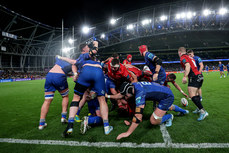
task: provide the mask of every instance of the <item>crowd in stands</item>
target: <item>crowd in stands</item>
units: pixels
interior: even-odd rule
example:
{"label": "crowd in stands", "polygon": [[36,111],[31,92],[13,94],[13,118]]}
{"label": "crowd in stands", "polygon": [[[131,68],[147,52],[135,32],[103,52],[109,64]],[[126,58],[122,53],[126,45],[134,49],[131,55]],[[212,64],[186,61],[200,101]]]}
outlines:
{"label": "crowd in stands", "polygon": [[46,72],[18,72],[18,71],[16,72],[13,70],[10,71],[6,69],[2,70],[0,70],[0,79],[15,79],[22,78],[20,79],[25,78],[31,78],[31,80],[39,78],[44,78],[46,76]]}

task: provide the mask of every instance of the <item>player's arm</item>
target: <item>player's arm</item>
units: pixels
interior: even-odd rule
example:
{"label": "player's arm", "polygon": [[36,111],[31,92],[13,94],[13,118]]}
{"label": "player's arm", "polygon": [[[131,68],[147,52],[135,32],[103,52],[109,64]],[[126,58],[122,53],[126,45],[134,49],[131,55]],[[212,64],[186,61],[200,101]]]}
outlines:
{"label": "player's arm", "polygon": [[138,82],[137,77],[134,73],[128,70],[128,71],[131,75],[130,79],[131,83]]}
{"label": "player's arm", "polygon": [[204,68],[203,62],[199,63],[200,67],[199,71],[201,74]]}
{"label": "player's arm", "polygon": [[183,76],[182,83],[185,84],[187,83],[187,78],[190,72],[191,67],[189,63],[185,63],[184,78]]}
{"label": "player's arm", "polygon": [[120,99],[121,99],[125,96],[120,93],[117,94],[113,95],[109,95],[105,94],[105,97],[108,98],[117,100]]}
{"label": "player's arm", "polygon": [[175,87],[176,88],[186,97],[189,98],[187,94],[185,93],[184,92],[179,85],[175,82],[173,84]]}
{"label": "player's arm", "polygon": [[76,65],[72,65],[73,79],[75,81],[76,81],[78,76],[77,69]]}
{"label": "player's arm", "polygon": [[153,80],[156,81],[158,78],[158,74],[161,68],[162,62],[162,61],[159,57],[155,56],[154,57],[152,61],[156,64],[155,72],[153,76]]}
{"label": "player's arm", "polygon": [[137,107],[136,106],[135,114],[132,120],[132,122],[127,132],[122,133],[118,135],[116,139],[118,140],[122,138],[127,137],[134,132],[134,131],[138,126],[140,122],[142,122],[143,113],[144,107],[146,105],[141,105]]}
{"label": "player's arm", "polygon": [[73,65],[74,64],[76,63],[76,60],[71,59],[66,57],[63,57],[59,55],[56,55],[57,58],[67,62]]}

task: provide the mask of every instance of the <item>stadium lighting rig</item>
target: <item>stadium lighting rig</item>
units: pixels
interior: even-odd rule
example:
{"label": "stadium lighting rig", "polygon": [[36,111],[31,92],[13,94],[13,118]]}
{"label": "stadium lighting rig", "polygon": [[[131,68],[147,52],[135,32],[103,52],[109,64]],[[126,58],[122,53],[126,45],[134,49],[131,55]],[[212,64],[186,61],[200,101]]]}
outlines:
{"label": "stadium lighting rig", "polygon": [[188,11],[190,12],[185,12],[177,13],[175,17],[175,19],[179,19],[177,20],[182,19],[190,19],[194,17],[195,15],[196,17],[196,12],[194,12]]}
{"label": "stadium lighting rig", "polygon": [[117,21],[121,19],[121,16],[120,18],[116,18],[115,20],[115,18],[111,18],[109,23],[112,25],[114,25],[118,22]]}
{"label": "stadium lighting rig", "polygon": [[69,44],[73,44],[74,42],[74,40],[70,38],[69,41],[68,39]]}
{"label": "stadium lighting rig", "polygon": [[134,25],[133,24],[129,24],[128,26],[127,24],[127,30],[133,30],[134,29]]}
{"label": "stadium lighting rig", "polygon": [[220,8],[218,13],[221,15],[224,15],[229,12],[228,11],[226,8]]}
{"label": "stadium lighting rig", "polygon": [[168,17],[164,15],[163,14],[160,18],[161,21],[164,21],[168,19]]}
{"label": "stadium lighting rig", "polygon": [[206,10],[203,10],[203,15],[206,16],[210,15],[211,13],[212,12],[208,9],[204,9]]}
{"label": "stadium lighting rig", "polygon": [[143,26],[146,25],[150,24],[152,21],[151,19],[145,19],[141,21],[141,22]]}
{"label": "stadium lighting rig", "polygon": [[85,34],[89,33],[90,29],[88,26],[84,26],[82,29],[82,32]]}
{"label": "stadium lighting rig", "polygon": [[101,39],[104,39],[105,38],[105,34],[103,32],[100,36]]}

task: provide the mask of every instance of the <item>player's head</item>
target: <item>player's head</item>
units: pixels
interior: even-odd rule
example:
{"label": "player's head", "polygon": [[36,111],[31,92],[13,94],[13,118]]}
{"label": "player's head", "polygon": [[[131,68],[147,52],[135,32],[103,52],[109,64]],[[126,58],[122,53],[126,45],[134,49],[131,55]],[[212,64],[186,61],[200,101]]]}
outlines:
{"label": "player's head", "polygon": [[168,81],[171,82],[176,80],[176,75],[174,73],[170,73],[168,76]]}
{"label": "player's head", "polygon": [[87,44],[81,44],[79,47],[80,51],[83,53],[87,53],[91,50],[90,49]]}
{"label": "player's head", "polygon": [[178,54],[180,58],[183,54],[186,54],[186,48],[185,47],[180,47],[178,50]]}
{"label": "player's head", "polygon": [[193,50],[189,49],[187,52],[187,53],[190,57],[194,57],[194,53]]}
{"label": "player's head", "polygon": [[140,47],[139,45],[139,50],[141,55],[143,56],[144,54],[143,53],[148,51],[148,47],[145,45],[141,45]]}
{"label": "player's head", "polygon": [[132,55],[130,54],[127,55],[127,60],[130,61],[132,60]]}
{"label": "player's head", "polygon": [[119,59],[114,59],[116,58],[112,59],[111,63],[110,63],[112,71],[115,72],[119,70],[120,64],[120,63]]}
{"label": "player's head", "polygon": [[132,83],[125,82],[120,86],[120,90],[119,88],[121,94],[125,96],[126,99],[127,97],[127,99],[133,96],[134,94],[134,85],[130,84]]}
{"label": "player's head", "polygon": [[118,59],[119,59],[119,54],[117,53],[113,53],[112,56],[113,58]]}

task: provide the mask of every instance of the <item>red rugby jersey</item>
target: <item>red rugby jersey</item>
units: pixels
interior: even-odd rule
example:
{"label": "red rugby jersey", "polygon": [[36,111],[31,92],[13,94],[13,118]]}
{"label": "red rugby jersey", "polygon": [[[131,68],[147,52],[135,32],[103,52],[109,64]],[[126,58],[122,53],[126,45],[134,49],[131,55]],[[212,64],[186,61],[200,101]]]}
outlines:
{"label": "red rugby jersey", "polygon": [[115,81],[119,81],[117,82],[123,81],[123,79],[125,80],[129,80],[131,78],[131,74],[128,72],[126,67],[120,63],[120,66],[118,71],[114,72],[112,71],[111,66],[111,60],[107,63],[108,65],[108,74],[109,78],[110,78]]}
{"label": "red rugby jersey", "polygon": [[123,64],[131,64],[131,62],[129,62],[126,58],[123,62]]}
{"label": "red rugby jersey", "polygon": [[183,54],[180,58],[180,62],[182,67],[185,69],[185,64],[188,63],[189,63],[191,68],[190,67],[190,72],[188,76],[202,74],[198,71],[197,66],[194,59],[190,57],[186,54]]}

